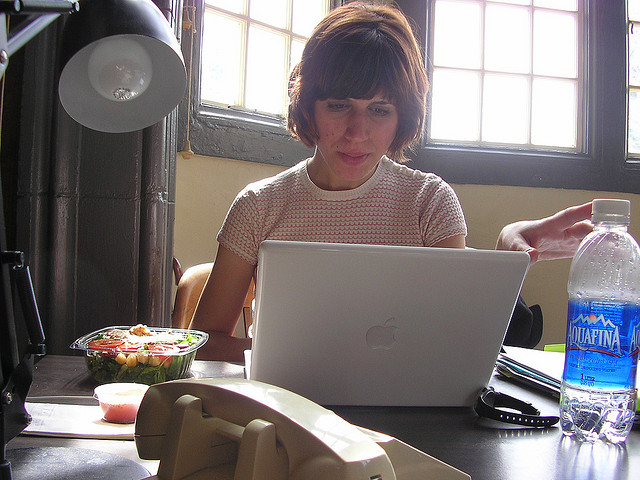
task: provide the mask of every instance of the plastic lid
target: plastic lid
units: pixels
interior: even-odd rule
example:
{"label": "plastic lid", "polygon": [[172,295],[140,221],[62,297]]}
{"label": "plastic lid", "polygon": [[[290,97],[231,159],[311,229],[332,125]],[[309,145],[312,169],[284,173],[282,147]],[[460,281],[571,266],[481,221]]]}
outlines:
{"label": "plastic lid", "polygon": [[630,224],[630,200],[614,199],[594,199],[592,203],[592,223],[607,222]]}

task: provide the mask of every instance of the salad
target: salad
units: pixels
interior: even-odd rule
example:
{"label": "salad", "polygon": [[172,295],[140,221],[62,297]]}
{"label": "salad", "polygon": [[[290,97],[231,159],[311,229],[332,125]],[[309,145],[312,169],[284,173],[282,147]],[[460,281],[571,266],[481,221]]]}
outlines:
{"label": "salad", "polygon": [[194,330],[186,330],[148,327],[145,325],[139,324],[132,327],[109,327],[82,337],[72,344],[71,348],[87,350],[86,363],[92,377],[99,383],[118,382],[144,383],[149,385],[175,379],[184,378],[188,375],[198,348],[208,340],[208,334]]}

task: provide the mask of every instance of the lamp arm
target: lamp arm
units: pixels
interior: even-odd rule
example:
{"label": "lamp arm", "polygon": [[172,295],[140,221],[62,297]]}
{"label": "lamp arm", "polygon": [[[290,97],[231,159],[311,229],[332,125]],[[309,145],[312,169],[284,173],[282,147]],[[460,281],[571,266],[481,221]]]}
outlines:
{"label": "lamp arm", "polygon": [[0,0],[0,10],[9,13],[24,13],[29,12],[48,13],[70,13],[79,9],[77,4],[78,0]]}
{"label": "lamp arm", "polygon": [[[0,0],[0,46],[0,79],[4,74],[10,57],[54,21],[62,14],[78,11],[79,5],[77,0],[16,0],[12,1]],[[13,31],[9,31],[5,14],[26,14]]]}
{"label": "lamp arm", "polygon": [[35,14],[27,16],[23,22],[21,22],[16,31],[7,32],[7,42],[6,51],[9,57],[14,54],[27,43],[54,21],[61,15],[55,13],[39,15]]}

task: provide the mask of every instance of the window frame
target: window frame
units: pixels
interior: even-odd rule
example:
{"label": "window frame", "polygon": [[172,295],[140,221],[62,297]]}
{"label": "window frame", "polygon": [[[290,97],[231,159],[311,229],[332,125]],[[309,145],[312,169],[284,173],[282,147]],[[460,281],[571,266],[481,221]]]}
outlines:
{"label": "window frame", "polygon": [[[635,193],[640,193],[640,160],[627,157],[627,25],[625,0],[608,0],[605,6],[597,0],[580,0],[586,8],[584,30],[585,48],[588,53],[584,73],[587,82],[584,98],[585,124],[584,153],[556,152],[427,144],[425,135],[422,141],[408,156],[411,160],[407,166],[438,174],[450,183],[558,188]],[[313,153],[290,136],[280,121],[272,117],[199,104],[199,57],[201,39],[197,32],[194,36],[189,136],[192,149],[196,154],[286,166],[291,166]],[[427,26],[435,0],[396,0],[396,4],[410,17],[425,52]],[[196,0],[196,32],[201,31],[204,0]],[[180,108],[180,125],[186,125],[188,103],[186,98]],[[188,65],[189,37],[183,32],[183,52]],[[186,130],[183,126],[179,131],[178,146],[186,142]],[[331,8],[343,2],[331,0]]]}
{"label": "window frame", "polygon": [[[192,152],[201,155],[285,166],[291,166],[311,155],[312,151],[293,138],[287,131],[282,120],[274,116],[201,103],[200,88],[202,36],[197,33],[203,31],[203,18],[205,0],[192,0],[195,7],[195,32],[192,52],[190,42],[190,32],[182,31],[182,51],[187,69],[192,62],[191,79],[191,93],[184,98],[179,107],[179,124],[183,126],[189,125],[188,132],[185,126],[178,129],[178,145],[185,145],[188,139]],[[336,6],[337,0],[330,0],[331,9]]]}

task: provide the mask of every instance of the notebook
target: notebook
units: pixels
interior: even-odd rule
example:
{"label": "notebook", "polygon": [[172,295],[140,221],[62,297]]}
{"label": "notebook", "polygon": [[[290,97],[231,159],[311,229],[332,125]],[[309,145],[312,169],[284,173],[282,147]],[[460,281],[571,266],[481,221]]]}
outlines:
{"label": "notebook", "polygon": [[254,335],[249,372],[250,379],[273,384],[300,394],[322,405],[419,406],[471,406],[477,394],[489,381],[529,264],[529,256],[523,252],[273,241],[261,243],[257,272]]}

